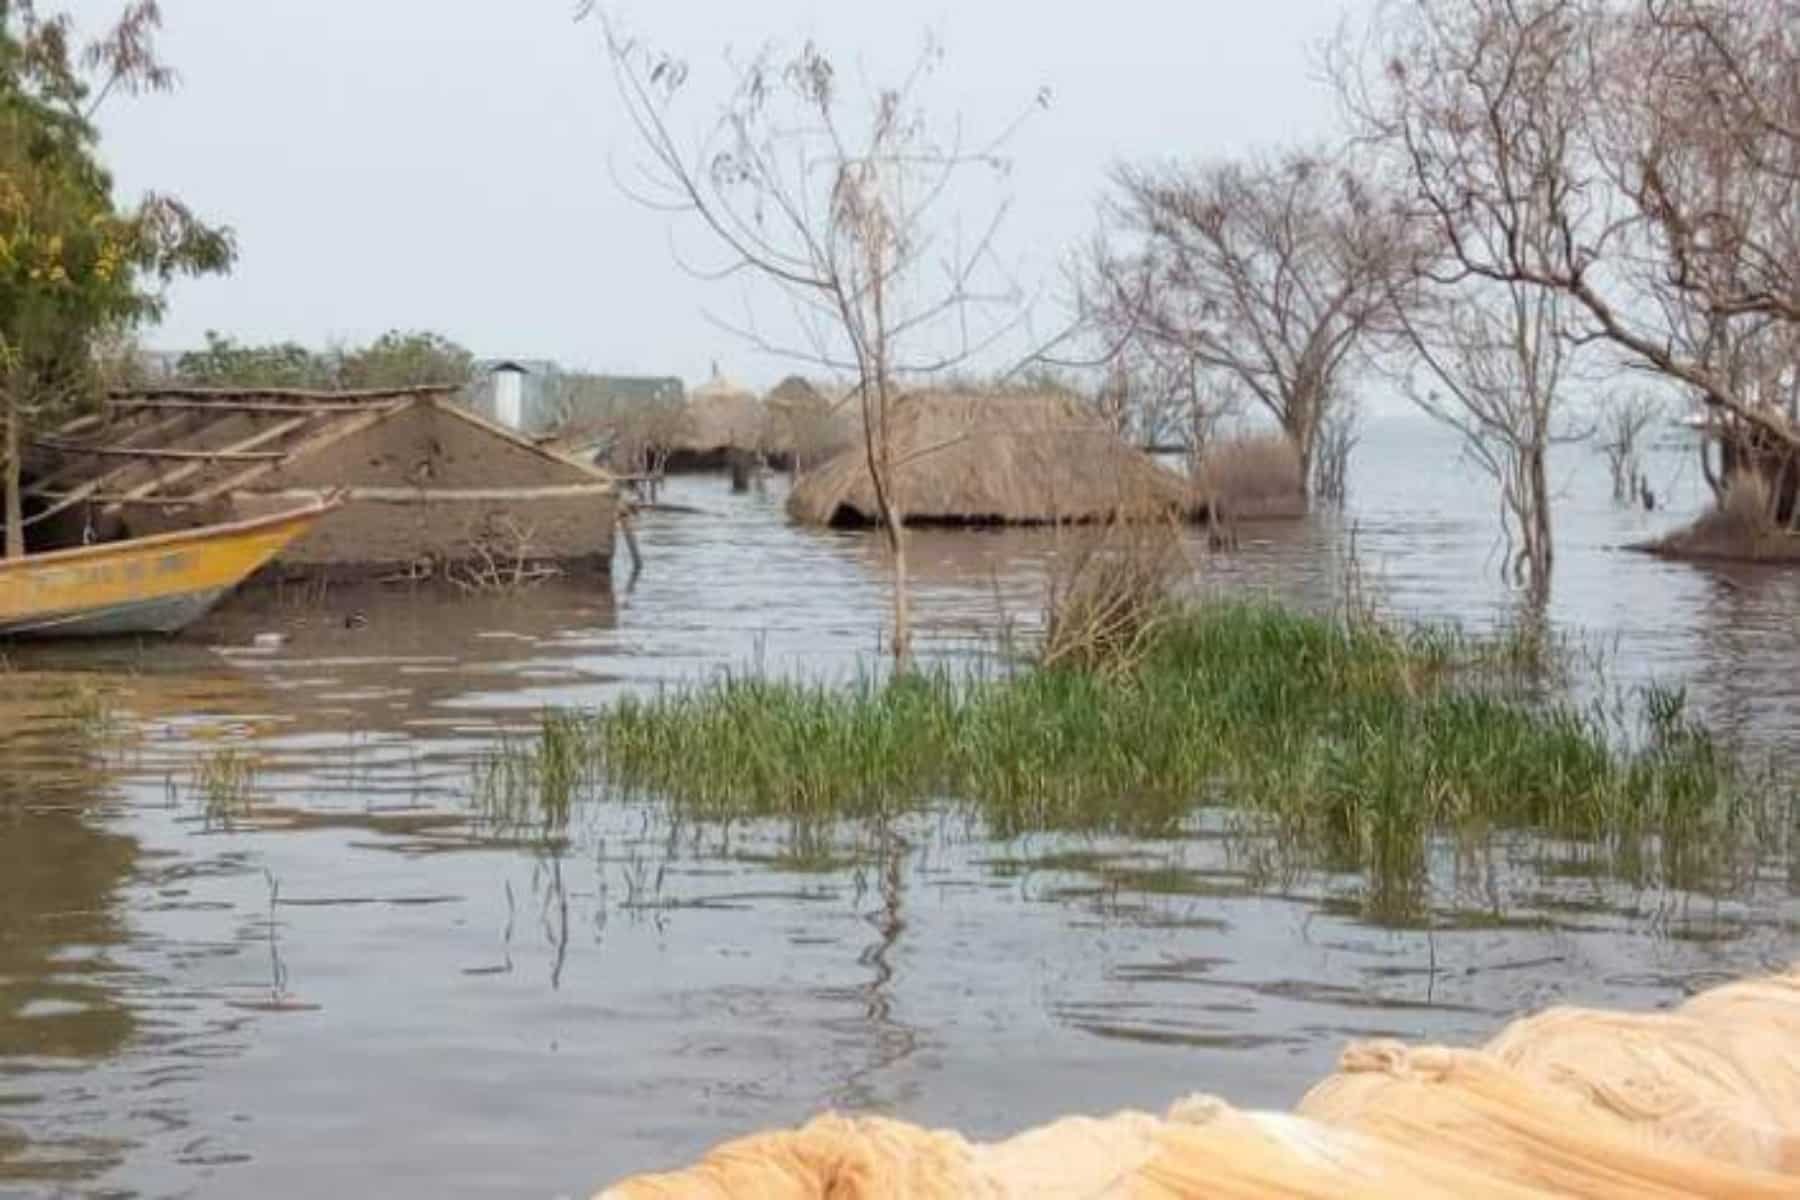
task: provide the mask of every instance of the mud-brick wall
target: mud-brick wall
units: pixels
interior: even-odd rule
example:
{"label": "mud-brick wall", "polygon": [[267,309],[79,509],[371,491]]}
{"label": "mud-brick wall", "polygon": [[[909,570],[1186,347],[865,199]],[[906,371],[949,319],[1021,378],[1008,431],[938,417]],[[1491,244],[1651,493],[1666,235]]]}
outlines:
{"label": "mud-brick wall", "polygon": [[[510,501],[438,500],[402,503],[355,499],[281,554],[281,564],[296,567],[373,567],[469,559],[477,542],[502,545],[521,537],[530,557],[606,571],[612,558],[616,501],[610,493]],[[256,490],[316,489],[339,485],[432,491],[589,485],[604,482],[600,474],[539,453],[429,404],[419,404],[377,425],[282,467],[257,481]]]}
{"label": "mud-brick wall", "polygon": [[449,562],[465,562],[479,557],[478,545],[503,558],[516,552],[533,561],[552,560],[579,571],[601,573],[609,571],[613,548],[613,497],[599,495],[538,499],[525,502],[449,501],[404,504],[356,499],[324,519],[280,555],[280,566],[301,570],[358,574],[415,567],[436,570]]}

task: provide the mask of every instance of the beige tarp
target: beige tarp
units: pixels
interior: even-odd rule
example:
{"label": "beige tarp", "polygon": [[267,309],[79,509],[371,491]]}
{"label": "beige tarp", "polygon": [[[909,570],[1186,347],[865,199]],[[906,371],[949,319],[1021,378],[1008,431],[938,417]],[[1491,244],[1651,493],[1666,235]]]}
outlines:
{"label": "beige tarp", "polygon": [[1293,1114],[1245,1112],[1204,1096],[1183,1101],[1163,1116],[1127,1112],[1103,1118],[1068,1118],[989,1145],[883,1118],[824,1115],[800,1129],[755,1135],[720,1146],[689,1170],[630,1179],[600,1193],[601,1200],[910,1200],[916,1198],[1091,1200],[1142,1198],[1361,1200],[1379,1197],[1537,1198],[1564,1197],[1800,1197],[1800,969],[1785,975],[1733,984],[1695,997],[1672,1013],[1635,1015],[1561,1007],[1515,1022],[1481,1050],[1366,1041],[1347,1048],[1338,1071],[1310,1091]]}

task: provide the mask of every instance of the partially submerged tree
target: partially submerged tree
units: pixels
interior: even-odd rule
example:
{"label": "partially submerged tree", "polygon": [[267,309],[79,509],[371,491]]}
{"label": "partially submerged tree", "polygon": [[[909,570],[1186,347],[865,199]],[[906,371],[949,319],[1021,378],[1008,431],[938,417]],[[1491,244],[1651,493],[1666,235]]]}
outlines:
{"label": "partially submerged tree", "polygon": [[1419,212],[1436,225],[1460,282],[1547,291],[1562,297],[1565,334],[1576,343],[1607,346],[1626,363],[1680,385],[1709,409],[1732,461],[1717,474],[1720,488],[1743,459],[1782,484],[1771,492],[1791,509],[1800,426],[1768,398],[1787,389],[1800,365],[1778,348],[1800,318],[1800,5],[1794,0],[1745,0],[1727,5],[1699,0],[1425,0],[1381,7],[1365,57],[1338,64],[1346,96],[1364,142],[1389,151]]}
{"label": "partially submerged tree", "polygon": [[1244,407],[1243,390],[1229,377],[1206,371],[1189,355],[1101,327],[1098,333],[1118,339],[1091,398],[1096,411],[1119,436],[1149,449],[1166,452],[1181,451],[1191,458],[1200,456],[1223,420],[1240,415]]}
{"label": "partially submerged tree", "polygon": [[1085,290],[1096,322],[1143,345],[1152,359],[1192,366],[1230,379],[1267,409],[1293,444],[1310,488],[1320,441],[1335,405],[1345,401],[1355,352],[1383,315],[1394,273],[1407,265],[1400,225],[1387,202],[1357,173],[1325,153],[1291,151],[1272,158],[1198,165],[1120,166]]}
{"label": "partially submerged tree", "polygon": [[[1380,125],[1363,109],[1364,133],[1383,147],[1403,182],[1395,193],[1406,197],[1414,262],[1393,293],[1392,319],[1407,357],[1407,391],[1423,411],[1457,431],[1471,460],[1497,483],[1505,557],[1502,572],[1537,596],[1546,595],[1555,551],[1547,457],[1552,443],[1582,436],[1569,414],[1566,386],[1577,347],[1566,335],[1568,300],[1560,291],[1481,267],[1494,260],[1555,258],[1568,229],[1555,183],[1556,161],[1575,134],[1584,107],[1555,55],[1521,53],[1509,63],[1502,79],[1476,85],[1483,102],[1473,105],[1457,84],[1428,80],[1409,113],[1412,125]],[[1444,203],[1435,173],[1447,167],[1487,182],[1489,194],[1481,203]],[[1390,80],[1410,79],[1408,64],[1386,63]],[[1550,41],[1564,35],[1552,21],[1539,34]],[[1422,149],[1418,130],[1437,138]],[[1478,21],[1471,31],[1478,42],[1486,35]],[[1492,163],[1480,161],[1491,148]]]}
{"label": "partially submerged tree", "polygon": [[922,106],[922,93],[943,56],[930,42],[903,80],[859,96],[828,55],[810,43],[788,56],[766,49],[738,68],[729,97],[697,145],[683,145],[674,132],[670,111],[688,80],[687,65],[644,48],[600,14],[619,94],[649,159],[643,179],[627,186],[655,208],[695,218],[721,259],[698,275],[718,279],[749,275],[786,300],[803,335],[800,345],[781,342],[750,321],[735,329],[762,349],[854,380],[851,402],[860,410],[862,442],[894,571],[892,652],[904,664],[910,645],[905,526],[908,500],[897,484],[903,461],[895,452],[894,408],[909,389],[970,363],[1019,326],[1022,309],[1020,291],[996,254],[995,241],[1007,205],[997,198],[985,206],[980,221],[967,222],[971,192],[1007,174],[1003,150],[1017,123],[987,140],[968,141],[958,121],[935,124]]}
{"label": "partially submerged tree", "polygon": [[1567,384],[1574,350],[1563,337],[1559,294],[1522,285],[1426,284],[1424,292],[1400,306],[1397,318],[1413,353],[1408,366],[1422,371],[1427,382],[1422,386],[1409,380],[1407,391],[1422,410],[1459,433],[1470,459],[1498,485],[1502,532],[1507,546],[1503,572],[1534,595],[1546,594],[1555,553],[1547,456],[1553,443],[1579,440],[1587,434],[1568,414]]}
{"label": "partially submerged tree", "polygon": [[1602,400],[1598,416],[1599,449],[1607,461],[1615,503],[1630,504],[1650,495],[1642,460],[1642,442],[1645,432],[1660,414],[1662,406],[1653,394],[1637,390],[1611,392]]}
{"label": "partially submerged tree", "polygon": [[24,554],[24,516],[21,494],[22,457],[34,430],[61,419],[95,392],[97,341],[155,315],[162,305],[159,288],[176,274],[223,271],[234,257],[230,233],[206,226],[170,196],[151,195],[129,210],[114,204],[111,180],[98,158],[97,109],[111,94],[167,90],[175,78],[153,55],[153,36],[161,18],[154,0],[132,2],[106,34],[82,47],[67,15],[43,16],[29,0],[0,0],[0,425],[0,469],[6,558]]}

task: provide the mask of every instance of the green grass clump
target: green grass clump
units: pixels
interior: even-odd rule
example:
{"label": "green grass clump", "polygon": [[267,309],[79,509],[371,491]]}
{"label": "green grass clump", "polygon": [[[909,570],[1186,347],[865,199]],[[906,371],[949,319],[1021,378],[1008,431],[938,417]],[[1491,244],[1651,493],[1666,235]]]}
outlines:
{"label": "green grass clump", "polygon": [[999,838],[1033,831],[1113,831],[1149,837],[1175,833],[1202,804],[1246,810],[1335,863],[1403,879],[1422,873],[1425,839],[1437,832],[1527,828],[1601,842],[1727,832],[1742,825],[1747,781],[1705,730],[1685,720],[1679,693],[1651,692],[1640,729],[1618,729],[1602,711],[1542,698],[1511,643],[1435,629],[1324,619],[1255,603],[1217,603],[1179,611],[1159,621],[1128,669],[1103,671],[1065,665],[983,676],[936,668],[839,687],[736,673],[696,687],[625,700],[577,722],[559,715],[535,755],[565,762],[555,778],[571,778],[577,753],[613,788],[661,799],[682,819],[778,818],[802,825],[885,818],[944,805],[965,809]]}

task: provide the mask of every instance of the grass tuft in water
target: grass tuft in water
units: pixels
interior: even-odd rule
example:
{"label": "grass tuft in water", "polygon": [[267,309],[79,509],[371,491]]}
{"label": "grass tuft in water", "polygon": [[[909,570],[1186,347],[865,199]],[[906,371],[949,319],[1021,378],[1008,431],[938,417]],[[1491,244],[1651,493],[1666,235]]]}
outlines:
{"label": "grass tuft in water", "polygon": [[591,728],[585,717],[553,708],[542,713],[537,734],[533,738],[506,740],[475,765],[475,796],[477,808],[493,834],[544,844],[558,843],[564,838],[575,800],[593,781],[595,756],[590,744]]}
{"label": "grass tuft in water", "polygon": [[1469,637],[1452,630],[1320,618],[1234,601],[1181,610],[1157,621],[1125,670],[1052,665],[1003,676],[927,668],[890,681],[863,677],[841,688],[745,673],[618,703],[587,718],[564,717],[502,769],[533,781],[524,793],[559,794],[557,781],[597,769],[615,790],[662,799],[681,820],[784,819],[801,829],[949,806],[966,809],[998,837],[1050,830],[1172,835],[1203,805],[1246,810],[1335,864],[1366,870],[1402,889],[1423,878],[1428,835],[1518,827],[1618,845],[1700,838],[1724,844],[1754,807],[1751,783],[1705,729],[1687,719],[1681,693],[1651,690],[1634,729],[1620,729],[1605,711],[1542,698],[1543,647]]}
{"label": "grass tuft in water", "polygon": [[193,765],[192,788],[200,799],[208,825],[229,829],[235,821],[249,815],[253,801],[259,762],[254,752],[234,746],[226,746],[201,755]]}

